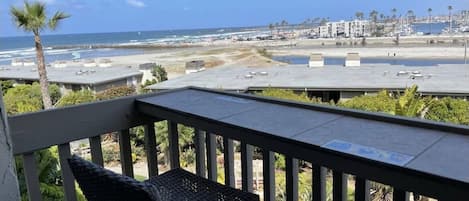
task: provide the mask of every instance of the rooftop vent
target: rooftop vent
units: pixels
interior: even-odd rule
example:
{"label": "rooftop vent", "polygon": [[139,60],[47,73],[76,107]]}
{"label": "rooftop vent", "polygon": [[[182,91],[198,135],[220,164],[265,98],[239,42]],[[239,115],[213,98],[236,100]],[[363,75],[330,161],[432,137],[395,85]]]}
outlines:
{"label": "rooftop vent", "polygon": [[79,75],[89,74],[90,72],[93,73],[92,71],[95,71],[93,70],[91,71],[87,70],[81,70],[79,71],[74,74]]}
{"label": "rooftop vent", "polygon": [[409,78],[414,79],[422,79],[425,77],[421,74],[413,74],[409,76],[411,77]]}
{"label": "rooftop vent", "polygon": [[359,53],[348,53],[346,58],[345,61],[345,66],[348,67],[356,67],[361,65],[361,63]]}
{"label": "rooftop vent", "polygon": [[324,59],[322,53],[312,53],[310,57],[308,67],[323,67],[324,65]]}
{"label": "rooftop vent", "polygon": [[95,60],[92,59],[88,59],[84,61],[83,66],[86,67],[96,67],[97,65],[95,61]]}
{"label": "rooftop vent", "polygon": [[407,71],[399,71],[397,74],[397,76],[402,76],[409,75],[409,72]]}

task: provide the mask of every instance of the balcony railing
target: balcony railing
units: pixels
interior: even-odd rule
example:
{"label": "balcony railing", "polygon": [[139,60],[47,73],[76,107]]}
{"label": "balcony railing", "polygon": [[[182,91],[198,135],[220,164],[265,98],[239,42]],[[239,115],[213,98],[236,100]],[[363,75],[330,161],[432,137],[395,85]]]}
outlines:
{"label": "balcony railing", "polygon": [[145,148],[149,176],[158,175],[158,164],[154,123],[163,120],[168,121],[170,168],[180,167],[179,139],[177,125],[181,124],[195,128],[194,138],[196,161],[196,174],[217,181],[216,136],[223,136],[225,185],[235,186],[233,139],[241,142],[241,176],[242,190],[253,192],[253,147],[261,148],[263,159],[263,187],[262,197],[266,200],[275,200],[275,180],[274,153],[285,154],[286,166],[286,196],[288,201],[298,200],[299,159],[312,163],[312,200],[326,200],[326,171],[332,170],[333,201],[347,199],[347,177],[355,176],[355,200],[370,200],[370,180],[393,186],[393,200],[409,200],[409,191],[441,200],[463,200],[469,198],[469,139],[467,127],[344,109],[291,102],[242,94],[229,93],[189,87],[177,90],[94,103],[9,117],[14,153],[24,158],[24,171],[29,199],[33,201],[41,200],[38,175],[34,152],[58,144],[64,191],[67,201],[76,201],[75,181],[65,160],[71,155],[70,142],[89,138],[92,162],[103,165],[103,154],[101,144],[101,135],[112,132],[118,132],[122,173],[133,177],[133,169],[129,129],[138,126],[145,126]]}

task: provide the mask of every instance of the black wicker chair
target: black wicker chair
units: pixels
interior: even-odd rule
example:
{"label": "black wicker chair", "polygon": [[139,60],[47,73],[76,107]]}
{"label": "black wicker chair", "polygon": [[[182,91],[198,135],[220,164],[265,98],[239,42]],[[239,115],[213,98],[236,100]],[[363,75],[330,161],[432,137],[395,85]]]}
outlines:
{"label": "black wicker chair", "polygon": [[73,173],[76,178],[88,201],[183,201],[259,201],[258,195],[231,188],[195,175],[180,168],[169,171],[143,182],[136,181],[132,178],[120,175],[99,166],[74,155],[68,160]]}
{"label": "black wicker chair", "polygon": [[100,166],[85,160],[77,156],[73,155],[68,161],[69,165],[79,185],[88,201],[161,201],[156,190],[155,186],[149,183],[136,181],[135,179],[115,173]]}
{"label": "black wicker chair", "polygon": [[258,201],[259,199],[258,195],[236,189],[226,186],[220,184],[195,175],[182,169],[178,168],[179,169],[174,169],[155,177],[150,178],[147,182],[156,185],[161,200],[194,201]]}

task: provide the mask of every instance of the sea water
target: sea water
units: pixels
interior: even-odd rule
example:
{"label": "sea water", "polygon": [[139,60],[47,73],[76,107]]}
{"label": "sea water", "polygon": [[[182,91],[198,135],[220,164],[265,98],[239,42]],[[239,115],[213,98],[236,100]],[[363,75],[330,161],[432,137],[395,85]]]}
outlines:
{"label": "sea water", "polygon": [[[140,54],[144,53],[144,49],[134,48],[117,48],[118,46],[133,45],[164,44],[174,44],[187,43],[199,41],[207,41],[215,39],[229,39],[235,36],[243,37],[250,36],[260,30],[268,32],[268,28],[264,27],[249,28],[225,28],[203,29],[181,30],[151,31],[143,31],[108,33],[65,34],[59,35],[45,35],[41,37],[45,52],[45,58],[47,63],[53,62],[59,60],[70,60],[76,58],[78,54],[81,59]],[[9,65],[13,59],[35,59],[36,54],[33,36],[5,37],[0,37],[0,65]],[[361,63],[372,62],[411,65],[417,64],[424,65],[432,65],[442,63],[461,63],[461,61],[445,60],[446,61],[408,60],[386,59],[368,59],[364,58]],[[275,57],[276,60],[287,60],[291,63],[300,64],[307,63],[307,57]],[[440,34],[442,29],[448,25],[444,23],[432,23],[432,34]],[[429,24],[414,24],[413,27],[415,31],[427,33],[430,28]],[[326,59],[326,64],[343,64],[343,60],[331,58]],[[97,45],[113,46],[115,48],[90,48]]]}
{"label": "sea water", "polygon": [[[118,48],[118,46],[134,45],[163,44],[177,44],[189,42],[230,38],[235,35],[238,36],[243,36],[255,33],[254,28],[218,28],[214,29],[173,30],[161,31],[139,31],[129,32],[107,33],[66,34],[58,35],[47,35],[41,36],[42,42],[44,47],[46,62],[51,62],[59,60],[70,60],[79,55],[81,59],[103,57],[129,55],[140,54],[144,53],[144,49],[134,48]],[[33,35],[29,36],[7,37],[0,37],[0,65],[9,65],[13,59],[35,59],[35,52]],[[111,48],[91,48],[96,45],[111,46]]]}

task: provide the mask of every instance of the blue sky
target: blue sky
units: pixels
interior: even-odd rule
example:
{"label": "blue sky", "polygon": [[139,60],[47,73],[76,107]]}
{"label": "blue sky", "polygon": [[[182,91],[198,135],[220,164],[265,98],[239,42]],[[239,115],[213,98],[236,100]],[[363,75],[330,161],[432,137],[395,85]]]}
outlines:
{"label": "blue sky", "polygon": [[[356,11],[365,12],[365,17],[370,10],[374,9],[391,16],[391,8],[397,8],[399,13],[404,13],[411,8],[418,15],[426,15],[427,8],[432,8],[435,14],[447,14],[447,6],[452,5],[455,11],[469,8],[469,0],[325,0],[321,1],[313,0],[290,0],[286,1],[274,0],[40,0],[47,3],[50,12],[57,10],[62,10],[73,16],[66,20],[55,33],[59,34],[70,33],[86,33],[155,30],[184,29],[222,27],[264,25],[284,19],[291,23],[298,23],[307,18],[328,17],[332,20],[341,19],[351,19]],[[0,0],[0,36],[8,36],[25,35],[22,31],[15,28],[8,11],[12,5],[20,6],[23,0]]]}

